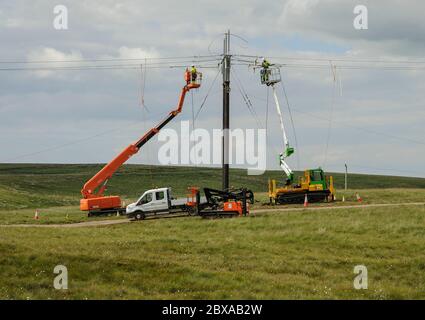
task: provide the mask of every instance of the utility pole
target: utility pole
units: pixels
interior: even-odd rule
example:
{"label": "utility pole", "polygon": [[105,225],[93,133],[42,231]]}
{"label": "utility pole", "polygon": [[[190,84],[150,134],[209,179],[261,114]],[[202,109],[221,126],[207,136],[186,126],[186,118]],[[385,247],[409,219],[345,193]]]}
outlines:
{"label": "utility pole", "polygon": [[230,44],[230,30],[228,30],[224,38],[224,45],[222,69],[223,79],[223,123],[222,158],[222,189],[225,190],[229,189],[229,138],[230,116],[230,69],[231,65]]}
{"label": "utility pole", "polygon": [[347,191],[347,185],[348,171],[347,165],[345,162],[345,191]]}

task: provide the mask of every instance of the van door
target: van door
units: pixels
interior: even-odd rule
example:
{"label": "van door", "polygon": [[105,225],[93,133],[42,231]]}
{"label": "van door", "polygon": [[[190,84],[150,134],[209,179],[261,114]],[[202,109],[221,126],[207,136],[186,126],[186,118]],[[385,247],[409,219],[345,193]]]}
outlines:
{"label": "van door", "polygon": [[137,203],[137,206],[144,211],[151,211],[153,198],[153,192],[146,192],[139,200]]}
{"label": "van door", "polygon": [[154,200],[152,201],[152,205],[151,207],[153,211],[161,212],[168,211],[169,208],[168,203],[168,198],[166,194],[166,190],[159,190],[154,192]]}

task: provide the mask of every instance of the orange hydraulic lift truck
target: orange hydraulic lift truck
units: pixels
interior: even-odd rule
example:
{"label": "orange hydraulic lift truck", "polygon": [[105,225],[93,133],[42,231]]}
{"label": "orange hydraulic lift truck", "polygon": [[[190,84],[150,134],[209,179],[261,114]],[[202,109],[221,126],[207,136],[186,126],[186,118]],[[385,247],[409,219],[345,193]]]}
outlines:
{"label": "orange hydraulic lift truck", "polygon": [[80,201],[80,209],[83,211],[88,211],[88,215],[94,215],[105,214],[115,212],[125,212],[125,208],[122,207],[122,202],[120,196],[105,196],[104,193],[106,191],[107,183],[112,176],[127,160],[135,154],[152,138],[165,126],[182,111],[186,93],[201,86],[202,74],[197,72],[194,74],[186,69],[185,76],[186,85],[182,88],[177,108],[169,113],[167,117],[160,122],[156,127],[152,128],[136,142],[127,147],[115,158],[102,168],[99,172],[86,182],[81,191],[83,197]]}

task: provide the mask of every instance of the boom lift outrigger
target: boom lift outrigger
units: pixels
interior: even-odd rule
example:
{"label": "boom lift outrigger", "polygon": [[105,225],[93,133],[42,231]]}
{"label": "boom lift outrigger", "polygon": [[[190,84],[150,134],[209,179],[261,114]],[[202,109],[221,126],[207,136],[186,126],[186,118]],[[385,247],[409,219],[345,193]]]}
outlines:
{"label": "boom lift outrigger", "polygon": [[88,211],[89,215],[113,212],[120,212],[125,210],[122,206],[121,198],[118,196],[104,196],[107,183],[112,176],[127,160],[135,154],[152,138],[177,115],[182,111],[186,93],[193,89],[200,88],[202,77],[201,73],[192,74],[190,71],[186,70],[185,75],[186,85],[182,88],[177,108],[169,113],[167,117],[160,122],[156,127],[152,128],[138,140],[124,149],[119,155],[102,168],[99,172],[86,182],[81,191],[83,198],[80,202],[80,209],[83,211]]}

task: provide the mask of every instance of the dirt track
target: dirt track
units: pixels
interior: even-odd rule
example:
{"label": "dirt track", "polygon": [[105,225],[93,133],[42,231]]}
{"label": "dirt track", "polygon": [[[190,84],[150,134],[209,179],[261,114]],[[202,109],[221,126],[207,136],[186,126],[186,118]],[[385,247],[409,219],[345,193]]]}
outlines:
{"label": "dirt track", "polygon": [[[380,204],[366,204],[338,206],[328,206],[300,208],[285,208],[277,207],[265,209],[261,209],[251,210],[252,215],[278,211],[283,212],[301,211],[332,210],[354,208],[360,209],[363,208],[384,207],[407,206],[425,206],[425,202],[416,202],[412,203],[402,203]],[[4,225],[0,225],[0,227],[22,227],[51,228],[68,228],[89,227],[93,227],[113,225],[130,223],[131,221],[127,219],[121,219],[119,220],[101,220],[67,224],[38,224],[40,225],[32,224],[24,224]]]}

